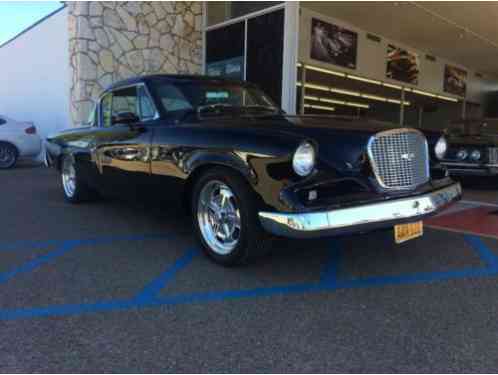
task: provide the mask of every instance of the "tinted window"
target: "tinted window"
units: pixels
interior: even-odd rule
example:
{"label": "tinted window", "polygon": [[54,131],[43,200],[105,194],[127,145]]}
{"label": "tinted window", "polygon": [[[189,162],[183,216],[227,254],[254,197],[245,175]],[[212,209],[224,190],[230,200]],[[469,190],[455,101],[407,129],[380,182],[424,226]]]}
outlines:
{"label": "tinted window", "polygon": [[110,93],[104,96],[101,102],[102,124],[103,127],[110,127],[112,124],[112,94]]}
{"label": "tinted window", "polygon": [[97,106],[95,105],[93,109],[90,113],[88,118],[86,124],[90,126],[97,126],[96,119],[97,121]]}
{"label": "tinted window", "polygon": [[182,83],[176,84],[157,82],[154,87],[157,96],[160,100],[162,106],[165,112],[175,117],[179,117],[188,112],[207,109],[206,107],[220,105],[219,110],[224,109],[231,112],[236,111],[241,111],[245,113],[248,111],[278,111],[275,105],[268,96],[258,89],[252,86],[244,85],[233,83],[202,82],[196,83]]}
{"label": "tinted window", "polygon": [[135,86],[118,90],[112,92],[112,116],[114,117],[118,115],[119,113],[128,112],[132,113],[139,117],[138,103],[137,96],[137,90]]}
{"label": "tinted window", "polygon": [[5,120],[2,118],[0,118],[0,126],[6,124],[6,120]]}
{"label": "tinted window", "polygon": [[153,103],[144,86],[139,86],[138,89],[138,98],[139,104],[140,118],[143,120],[151,119],[155,116],[156,112],[155,107]]}

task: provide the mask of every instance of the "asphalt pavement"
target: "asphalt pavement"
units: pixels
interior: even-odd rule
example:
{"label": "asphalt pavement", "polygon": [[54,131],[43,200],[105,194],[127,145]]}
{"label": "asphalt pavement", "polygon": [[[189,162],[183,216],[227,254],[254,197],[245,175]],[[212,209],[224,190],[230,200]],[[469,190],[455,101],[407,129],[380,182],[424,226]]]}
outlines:
{"label": "asphalt pavement", "polygon": [[[0,372],[181,372],[286,372],[496,372],[498,365],[498,240],[493,237],[427,228],[422,238],[395,246],[391,231],[306,241],[276,241],[270,255],[248,266],[228,269],[213,264],[201,254],[188,217],[177,207],[161,207],[148,203],[107,200],[81,205],[70,205],[63,200],[56,171],[24,164],[13,170],[0,172]],[[471,187],[466,196],[491,203],[494,198],[492,188],[481,191]]]}

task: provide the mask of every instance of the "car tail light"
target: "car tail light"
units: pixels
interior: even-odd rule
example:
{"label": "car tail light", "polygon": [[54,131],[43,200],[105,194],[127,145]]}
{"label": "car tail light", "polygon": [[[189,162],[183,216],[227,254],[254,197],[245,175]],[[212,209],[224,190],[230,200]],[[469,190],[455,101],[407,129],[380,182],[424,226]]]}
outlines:
{"label": "car tail light", "polygon": [[27,134],[36,134],[37,131],[35,126],[31,126],[27,128],[26,127],[25,132]]}

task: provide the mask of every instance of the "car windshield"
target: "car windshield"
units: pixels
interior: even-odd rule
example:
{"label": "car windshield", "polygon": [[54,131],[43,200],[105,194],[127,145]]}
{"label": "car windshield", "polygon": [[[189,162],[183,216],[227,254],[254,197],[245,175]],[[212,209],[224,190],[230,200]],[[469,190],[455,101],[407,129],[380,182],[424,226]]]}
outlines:
{"label": "car windshield", "polygon": [[169,115],[178,118],[182,118],[190,114],[195,114],[200,117],[249,115],[275,113],[280,112],[280,109],[274,104],[270,98],[257,88],[252,86],[233,83],[203,82],[190,82],[182,83],[160,82],[154,82],[154,90],[164,111]]}

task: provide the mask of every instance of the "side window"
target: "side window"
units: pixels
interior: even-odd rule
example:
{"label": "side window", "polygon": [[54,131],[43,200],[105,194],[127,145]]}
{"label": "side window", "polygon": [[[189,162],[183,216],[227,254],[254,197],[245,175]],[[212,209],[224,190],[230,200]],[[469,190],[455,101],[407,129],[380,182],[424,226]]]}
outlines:
{"label": "side window", "polygon": [[138,92],[138,97],[140,116],[141,120],[148,120],[154,118],[156,112],[155,107],[149,95],[144,86],[138,86],[137,90]]}
{"label": "side window", "polygon": [[108,127],[112,126],[112,93],[109,93],[104,96],[101,101],[101,106],[102,126],[104,127]]}
{"label": "side window", "polygon": [[6,124],[6,120],[0,117],[0,126]]}
{"label": "side window", "polygon": [[95,105],[94,106],[88,117],[86,124],[90,126],[97,126],[97,109],[98,107],[99,106]]}
{"label": "side window", "polygon": [[134,86],[132,87],[116,90],[112,92],[112,116],[114,117],[123,112],[129,112],[134,114],[138,117],[140,117],[138,107],[137,92],[137,88]]}
{"label": "side window", "polygon": [[163,107],[169,112],[179,111],[192,109],[192,105],[189,101],[178,88],[172,85],[161,85],[158,91],[159,96],[161,100]]}

